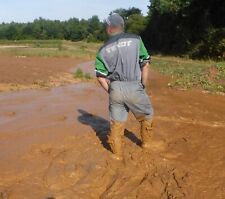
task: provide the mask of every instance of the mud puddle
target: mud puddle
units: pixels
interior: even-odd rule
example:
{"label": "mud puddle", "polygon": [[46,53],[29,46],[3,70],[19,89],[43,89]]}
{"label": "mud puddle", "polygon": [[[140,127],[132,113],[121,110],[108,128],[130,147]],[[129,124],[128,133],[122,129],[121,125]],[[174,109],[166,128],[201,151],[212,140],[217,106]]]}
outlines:
{"label": "mud puddle", "polygon": [[[221,96],[207,95],[194,91],[181,91],[171,90],[166,87],[167,79],[152,71],[148,90],[151,96],[156,111],[155,124],[155,130],[160,138],[165,141],[168,149],[164,152],[143,151],[140,146],[139,125],[131,115],[127,124],[124,139],[124,159],[121,163],[112,159],[110,150],[106,142],[109,128],[107,105],[109,96],[95,83],[82,83],[44,90],[31,90],[7,93],[0,93],[0,199],[22,199],[26,198],[39,199],[65,199],[74,198],[95,199],[100,198],[104,199],[111,198],[116,199],[127,198],[156,199],[189,198],[209,199],[213,198],[220,199],[225,198],[225,147],[224,143],[225,137],[225,129],[224,125],[225,117],[225,98]],[[90,64],[85,64],[85,71],[91,71]]]}

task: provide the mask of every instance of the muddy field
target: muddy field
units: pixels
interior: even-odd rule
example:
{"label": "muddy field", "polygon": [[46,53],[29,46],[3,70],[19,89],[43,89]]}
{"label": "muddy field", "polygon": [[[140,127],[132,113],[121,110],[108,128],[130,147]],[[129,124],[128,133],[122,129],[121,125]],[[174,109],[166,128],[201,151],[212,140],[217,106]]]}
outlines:
{"label": "muddy field", "polygon": [[[148,90],[155,108],[155,121],[154,128],[159,138],[165,141],[167,148],[166,152],[148,151],[143,151],[140,146],[139,125],[131,114],[126,127],[124,139],[124,160],[120,162],[113,160],[106,141],[109,128],[107,105],[109,96],[95,83],[78,83],[45,90],[26,90],[14,92],[0,92],[0,199],[95,199],[99,198],[106,199],[202,199],[225,199],[225,96],[205,94],[200,91],[181,91],[167,88],[168,79],[151,70]],[[8,72],[0,64],[0,70],[6,71],[4,78],[1,71],[0,80],[7,83],[11,80],[16,82],[23,81],[18,76],[13,67],[9,70],[15,72],[7,79]],[[53,59],[48,62],[52,71],[56,62],[66,67],[59,70],[66,71],[74,64],[73,60],[57,60]],[[93,66],[89,63],[84,63],[78,66],[86,70],[92,71]],[[34,58],[33,64],[41,61]],[[35,67],[34,70],[42,70]],[[32,72],[28,72],[26,76]]]}
{"label": "muddy field", "polygon": [[68,83],[73,83],[77,81],[74,78],[72,73],[71,73],[77,64],[83,61],[78,59],[72,58],[58,58],[50,57],[46,58],[42,57],[38,57],[34,58],[35,57],[15,56],[10,56],[0,55],[0,91],[22,90],[29,88],[39,88],[56,86],[61,85]]}

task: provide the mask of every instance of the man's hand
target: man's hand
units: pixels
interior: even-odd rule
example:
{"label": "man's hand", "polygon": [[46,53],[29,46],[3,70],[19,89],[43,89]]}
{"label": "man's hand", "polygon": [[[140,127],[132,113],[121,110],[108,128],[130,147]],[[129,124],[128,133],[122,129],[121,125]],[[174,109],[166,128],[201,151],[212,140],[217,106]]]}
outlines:
{"label": "man's hand", "polygon": [[149,63],[146,63],[142,68],[141,79],[143,80],[141,80],[144,87],[146,86],[148,81],[149,67]]}
{"label": "man's hand", "polygon": [[107,79],[102,77],[98,77],[98,80],[100,84],[107,93],[109,93],[109,83]]}

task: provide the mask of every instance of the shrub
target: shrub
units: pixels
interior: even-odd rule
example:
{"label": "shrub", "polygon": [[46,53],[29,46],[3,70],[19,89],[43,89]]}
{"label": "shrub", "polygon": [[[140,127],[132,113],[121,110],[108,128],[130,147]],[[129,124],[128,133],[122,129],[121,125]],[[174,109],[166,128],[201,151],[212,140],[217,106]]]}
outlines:
{"label": "shrub", "polygon": [[74,77],[80,79],[84,79],[88,80],[92,79],[91,74],[89,73],[85,73],[81,70],[83,69],[78,68],[80,69],[77,69],[74,75]]}

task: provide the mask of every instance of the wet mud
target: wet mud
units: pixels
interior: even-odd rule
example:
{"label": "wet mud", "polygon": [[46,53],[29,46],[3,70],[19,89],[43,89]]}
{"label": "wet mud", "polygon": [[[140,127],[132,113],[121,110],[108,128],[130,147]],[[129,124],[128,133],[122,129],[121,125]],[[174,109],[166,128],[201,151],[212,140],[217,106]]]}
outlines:
{"label": "wet mud", "polygon": [[84,62],[80,59],[74,58],[52,57],[26,57],[20,56],[14,57],[12,56],[0,55],[0,92],[13,91],[32,89],[46,88],[69,84],[78,82],[74,77],[74,69],[78,64]]}
{"label": "wet mud", "polygon": [[[158,137],[166,143],[166,151],[160,152],[141,149],[140,130],[140,124],[130,114],[124,135],[124,161],[117,161],[112,158],[110,149],[107,143],[107,135],[109,130],[108,105],[108,96],[96,83],[81,83],[43,90],[30,90],[6,93],[0,93],[0,199],[77,199],[98,199],[131,199],[135,198],[146,199],[225,199],[225,97],[211,94],[205,94],[200,91],[194,90],[184,91],[174,90],[167,87],[168,79],[155,72],[151,71],[149,85],[147,89],[155,109],[154,129]],[[88,71],[92,71],[92,66],[89,62],[82,65]]]}

